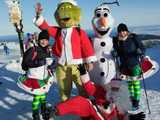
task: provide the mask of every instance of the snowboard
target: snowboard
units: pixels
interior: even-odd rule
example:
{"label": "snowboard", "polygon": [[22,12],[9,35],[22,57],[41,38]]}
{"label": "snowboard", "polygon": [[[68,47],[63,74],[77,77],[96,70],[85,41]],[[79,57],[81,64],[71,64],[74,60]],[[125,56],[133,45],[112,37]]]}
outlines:
{"label": "snowboard", "polygon": [[157,73],[159,69],[159,65],[156,61],[152,60],[149,56],[147,56],[140,61],[140,65],[142,69],[143,74],[139,76],[136,76],[132,77],[132,79],[129,78],[131,78],[130,76],[130,71],[126,70],[121,70],[121,72],[119,76],[120,79],[123,80],[129,81],[138,80],[142,80],[150,77],[156,73]]}

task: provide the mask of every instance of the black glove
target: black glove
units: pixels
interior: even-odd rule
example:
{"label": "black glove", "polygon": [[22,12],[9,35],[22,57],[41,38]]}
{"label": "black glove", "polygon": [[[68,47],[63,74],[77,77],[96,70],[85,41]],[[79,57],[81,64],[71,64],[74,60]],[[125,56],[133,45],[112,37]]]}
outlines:
{"label": "black glove", "polygon": [[80,75],[83,75],[87,73],[86,69],[84,64],[79,64],[78,67],[78,69],[80,73]]}
{"label": "black glove", "polygon": [[53,74],[55,70],[55,69],[54,67],[53,69],[51,65],[50,65],[46,68]]}
{"label": "black glove", "polygon": [[137,114],[133,114],[129,115],[129,120],[145,120],[145,113],[143,112],[141,112]]}
{"label": "black glove", "polygon": [[145,57],[145,55],[141,55],[140,58],[142,61]]}
{"label": "black glove", "polygon": [[52,65],[48,65],[48,70],[49,68],[52,72],[53,73],[57,66],[57,63],[58,65],[57,59],[54,59],[51,64]]}
{"label": "black glove", "polygon": [[140,55],[140,59],[141,58],[145,56],[144,54],[144,51],[142,49],[138,48],[136,51],[136,53],[139,57]]}
{"label": "black glove", "polygon": [[22,63],[22,65],[21,65],[23,70],[25,71],[29,71],[27,70],[29,69],[27,65]]}

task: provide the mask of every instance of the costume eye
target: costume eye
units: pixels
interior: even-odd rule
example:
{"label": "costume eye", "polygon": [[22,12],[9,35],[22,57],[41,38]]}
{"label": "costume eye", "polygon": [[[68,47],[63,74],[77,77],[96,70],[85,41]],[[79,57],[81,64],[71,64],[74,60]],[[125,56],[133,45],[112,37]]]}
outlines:
{"label": "costume eye", "polygon": [[107,17],[109,15],[106,13],[104,13],[104,17]]}
{"label": "costume eye", "polygon": [[68,8],[72,8],[69,4]]}
{"label": "costume eye", "polygon": [[100,17],[102,15],[100,13],[96,13],[96,17]]}
{"label": "costume eye", "polygon": [[64,7],[61,7],[61,10],[64,10]]}
{"label": "costume eye", "polygon": [[65,8],[69,8],[69,6],[65,6]]}

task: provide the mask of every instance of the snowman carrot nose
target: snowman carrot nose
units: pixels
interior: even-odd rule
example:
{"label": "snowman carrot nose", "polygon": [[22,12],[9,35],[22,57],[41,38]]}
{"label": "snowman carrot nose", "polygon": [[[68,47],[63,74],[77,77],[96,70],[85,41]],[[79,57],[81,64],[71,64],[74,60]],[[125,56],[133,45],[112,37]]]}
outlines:
{"label": "snowman carrot nose", "polygon": [[103,17],[99,19],[99,25],[102,26],[106,27],[108,24],[108,19],[107,19]]}

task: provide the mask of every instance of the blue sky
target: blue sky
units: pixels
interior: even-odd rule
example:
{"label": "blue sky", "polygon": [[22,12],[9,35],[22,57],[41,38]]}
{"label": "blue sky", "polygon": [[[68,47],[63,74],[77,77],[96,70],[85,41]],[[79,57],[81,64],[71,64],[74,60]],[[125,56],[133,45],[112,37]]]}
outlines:
{"label": "blue sky", "polygon": [[[160,0],[119,0],[121,5],[117,7],[116,5],[110,5],[112,15],[115,19],[115,27],[118,23],[122,22],[126,23],[130,26],[135,26],[156,25],[160,25]],[[50,24],[55,25],[56,23],[53,15],[56,8],[57,4],[61,0],[20,0],[22,5],[23,17],[24,31],[25,33],[30,32],[38,31],[38,29],[33,25],[32,20],[35,14],[34,13],[34,6],[37,2],[41,2],[44,8],[43,15],[49,23]],[[102,1],[111,1],[113,0],[77,0],[79,6],[81,7],[82,11],[82,16],[81,25],[84,29],[88,29],[92,28],[91,24],[91,20],[93,16],[93,12],[96,6],[100,4],[101,2]],[[8,9],[5,3],[5,0],[0,0],[0,13],[1,17],[0,18],[1,24],[0,31],[0,35],[11,35],[16,34],[15,30],[13,26],[9,21],[8,13]]]}

